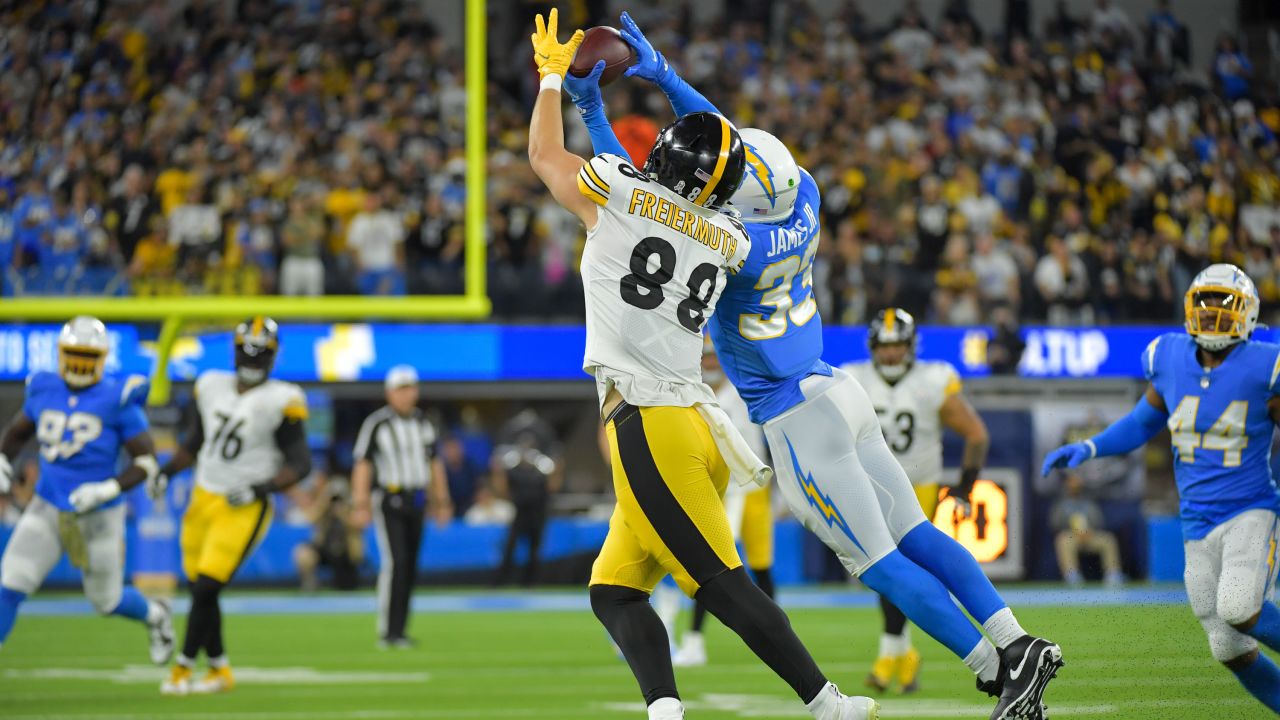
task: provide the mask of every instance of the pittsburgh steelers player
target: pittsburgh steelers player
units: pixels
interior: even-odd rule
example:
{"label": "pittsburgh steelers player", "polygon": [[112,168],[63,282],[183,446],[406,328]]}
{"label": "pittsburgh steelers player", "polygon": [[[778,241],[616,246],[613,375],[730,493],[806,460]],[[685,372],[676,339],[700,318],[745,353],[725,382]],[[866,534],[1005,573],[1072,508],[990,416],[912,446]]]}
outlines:
{"label": "pittsburgh steelers player", "polygon": [[[142,376],[105,374],[104,370],[110,349],[108,333],[101,320],[81,315],[65,323],[58,336],[58,372],[33,372],[27,379],[23,406],[0,438],[0,493],[10,492],[13,473],[11,461],[32,437],[39,445],[40,476],[33,497],[20,518],[0,561],[0,646],[13,628],[20,604],[38,588],[64,552],[82,573],[84,593],[99,614],[128,618],[148,626],[152,661],[160,666],[168,662],[175,647],[169,606],[162,601],[145,599],[137,589],[124,583],[125,506],[123,493],[140,483],[155,484],[159,469],[144,407],[148,384]],[[133,459],[123,470],[119,461],[122,447]]]}
{"label": "pittsburgh steelers player", "polygon": [[588,161],[565,150],[561,104],[562,86],[577,98],[598,94],[602,60],[585,79],[568,77],[568,68],[584,34],[577,30],[566,45],[557,41],[557,12],[552,9],[548,24],[538,15],[532,48],[542,81],[530,125],[528,154],[533,169],[557,201],[586,225],[587,241],[581,265],[586,301],[586,343],[584,370],[595,377],[608,440],[617,502],[604,545],[591,571],[590,594],[593,610],[626,657],[645,699],[650,720],[674,720],[685,716],[674,679],[666,630],[647,599],[658,581],[669,572],[687,594],[699,600],[787,682],[819,720],[878,718],[878,704],[868,698],[846,698],[823,674],[791,628],[786,615],[749,578],[738,557],[721,499],[733,465],[736,474],[765,485],[772,472],[751,452],[701,380],[702,330],[729,275],[739,269],[751,244],[741,224],[717,211],[742,181],[745,162],[740,136],[722,115],[696,112],[664,128],[643,168],[632,167],[614,137],[614,153],[600,153]]}
{"label": "pittsburgh steelers player", "polygon": [[[199,376],[195,384],[193,413],[181,446],[160,471],[165,479],[195,464],[195,488],[183,519],[180,541],[183,570],[190,584],[192,599],[183,648],[160,692],[170,695],[223,692],[234,688],[234,680],[224,647],[219,594],[270,527],[273,506],[270,497],[308,476],[312,465],[304,427],[307,411],[304,393],[297,385],[269,378],[278,349],[278,327],[274,320],[259,315],[240,324],[235,331],[235,371],[209,370]],[[195,662],[202,649],[207,657],[208,674],[200,681],[192,680]]]}
{"label": "pittsburgh steelers player", "polygon": [[[989,436],[985,424],[963,395],[961,381],[955,367],[944,361],[917,360],[918,337],[914,318],[903,309],[891,308],[881,311],[869,326],[868,337],[871,360],[841,366],[862,385],[871,401],[888,445],[911,481],[926,518],[932,520],[938,505],[943,468],[942,428],[947,428],[963,437],[964,445],[960,483],[953,493],[964,512],[989,450]],[[868,686],[884,692],[895,680],[902,694],[917,690],[921,657],[912,644],[905,614],[882,596],[880,601],[885,623],[878,656],[867,679]]]}

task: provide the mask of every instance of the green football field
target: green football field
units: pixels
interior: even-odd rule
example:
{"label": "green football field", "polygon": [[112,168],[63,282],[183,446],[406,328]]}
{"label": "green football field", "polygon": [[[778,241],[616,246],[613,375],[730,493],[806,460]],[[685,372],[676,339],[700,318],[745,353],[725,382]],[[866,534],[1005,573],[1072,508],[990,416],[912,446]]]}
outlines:
{"label": "green football field", "polygon": [[[424,612],[414,616],[412,631],[422,643],[418,649],[390,651],[375,648],[372,616],[360,614],[231,615],[226,618],[228,651],[240,685],[231,693],[209,697],[162,698],[156,689],[167,671],[147,665],[143,631],[126,621],[83,616],[24,616],[0,654],[0,718],[131,720],[135,718],[364,718],[644,718],[643,705],[628,670],[614,655],[595,619],[585,610]],[[1241,720],[1271,717],[1238,687],[1231,675],[1212,661],[1198,625],[1186,605],[1088,606],[1019,610],[1023,625],[1052,635],[1064,648],[1067,664],[1047,695],[1052,718],[1142,719],[1201,718]],[[760,664],[726,629],[712,623],[708,631],[709,667],[677,671],[689,718],[808,718],[787,687]],[[792,610],[792,621],[829,676],[847,691],[858,691],[877,643],[879,614],[869,608]],[[992,702],[974,691],[972,678],[959,662],[917,630],[916,641],[925,658],[921,691],[911,697],[882,697],[884,718],[987,718]]]}

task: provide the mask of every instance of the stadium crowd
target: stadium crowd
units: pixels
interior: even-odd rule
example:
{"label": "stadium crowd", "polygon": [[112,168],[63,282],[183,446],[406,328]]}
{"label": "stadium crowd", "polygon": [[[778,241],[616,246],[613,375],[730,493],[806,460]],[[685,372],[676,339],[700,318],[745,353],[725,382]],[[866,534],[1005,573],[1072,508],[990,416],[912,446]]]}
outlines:
{"label": "stadium crowd", "polygon": [[[1280,176],[1278,94],[1226,35],[1206,68],[1190,64],[1189,29],[1159,0],[1147,18],[1132,18],[1103,0],[1085,17],[1059,13],[1032,21],[1017,1],[1000,29],[978,27],[961,0],[950,1],[941,17],[923,17],[911,1],[889,25],[873,26],[850,0],[835,17],[822,17],[804,0],[741,3],[726,22],[698,22],[687,0],[635,13],[656,46],[738,125],[767,128],[782,137],[823,188],[825,237],[813,284],[828,323],[859,323],[884,305],[902,305],[930,323],[985,323],[994,315],[1064,324],[1175,320],[1182,289],[1203,265],[1219,259],[1241,264],[1257,282],[1269,317],[1280,307]],[[464,103],[461,39],[440,35],[419,3],[394,0],[251,3],[68,0],[9,4],[0,14],[0,252],[5,294],[448,293],[462,289]],[[522,156],[535,83],[520,22],[510,18],[490,39],[488,218],[489,286],[498,316],[525,319],[580,317],[576,266],[583,230],[542,192]],[[606,91],[613,121],[637,163],[670,111],[660,93],[626,80]],[[594,2],[568,14],[577,26],[613,22]],[[570,141],[589,153],[584,131]]]}

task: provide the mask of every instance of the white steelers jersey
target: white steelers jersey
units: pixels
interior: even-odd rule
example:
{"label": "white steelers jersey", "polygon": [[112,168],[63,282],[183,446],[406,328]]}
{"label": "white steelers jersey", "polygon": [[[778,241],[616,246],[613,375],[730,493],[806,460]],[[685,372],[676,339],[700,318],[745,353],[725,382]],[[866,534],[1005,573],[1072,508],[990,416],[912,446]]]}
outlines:
{"label": "white steelers jersey", "polygon": [[[716,401],[746,442],[747,446],[759,458],[767,458],[767,447],[763,428],[751,421],[748,407],[732,383],[725,381],[715,391]],[[748,485],[748,479],[732,477],[726,491],[726,503],[731,495],[742,495],[760,489],[754,485]]]}
{"label": "white steelers jersey", "polygon": [[305,394],[296,384],[271,379],[242,393],[238,392],[235,373],[229,371],[209,370],[200,375],[195,384],[195,398],[203,427],[204,439],[197,458],[196,481],[200,487],[219,494],[267,480],[275,476],[283,463],[283,455],[275,440],[275,433],[285,418],[305,420],[307,413]]}
{"label": "white steelers jersey", "polygon": [[910,369],[897,383],[890,385],[875,369],[870,360],[841,366],[862,385],[871,400],[888,444],[914,485],[936,484],[942,481],[943,463],[941,408],[947,398],[961,391],[961,381],[955,368],[947,362],[916,360]]}
{"label": "white steelers jersey", "polygon": [[712,391],[701,380],[702,330],[724,288],[727,273],[739,270],[747,256],[751,245],[742,223],[725,215],[693,204],[645,176],[620,156],[604,154],[592,158],[578,174],[578,190],[600,206],[597,225],[590,230],[580,266],[585,290],[587,338],[583,369],[596,377],[602,404],[610,387],[616,387],[626,401],[637,406],[687,406],[715,401]]}

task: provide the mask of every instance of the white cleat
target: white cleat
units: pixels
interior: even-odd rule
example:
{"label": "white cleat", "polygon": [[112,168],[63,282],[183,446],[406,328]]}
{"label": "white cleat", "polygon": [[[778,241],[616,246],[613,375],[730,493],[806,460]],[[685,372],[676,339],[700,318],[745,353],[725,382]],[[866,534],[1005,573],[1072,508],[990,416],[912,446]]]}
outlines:
{"label": "white cleat", "polygon": [[160,610],[158,618],[147,623],[150,645],[149,651],[153,665],[164,666],[171,660],[174,653],[176,644],[171,609],[168,603],[162,600],[151,600],[152,605]]}
{"label": "white cleat", "polygon": [[877,720],[880,716],[880,704],[872,698],[861,696],[847,696],[841,695],[838,706],[837,720]]}
{"label": "white cleat", "polygon": [[698,667],[705,666],[708,662],[704,639],[701,633],[689,632],[683,636],[679,649],[673,654],[672,663],[673,667]]}

